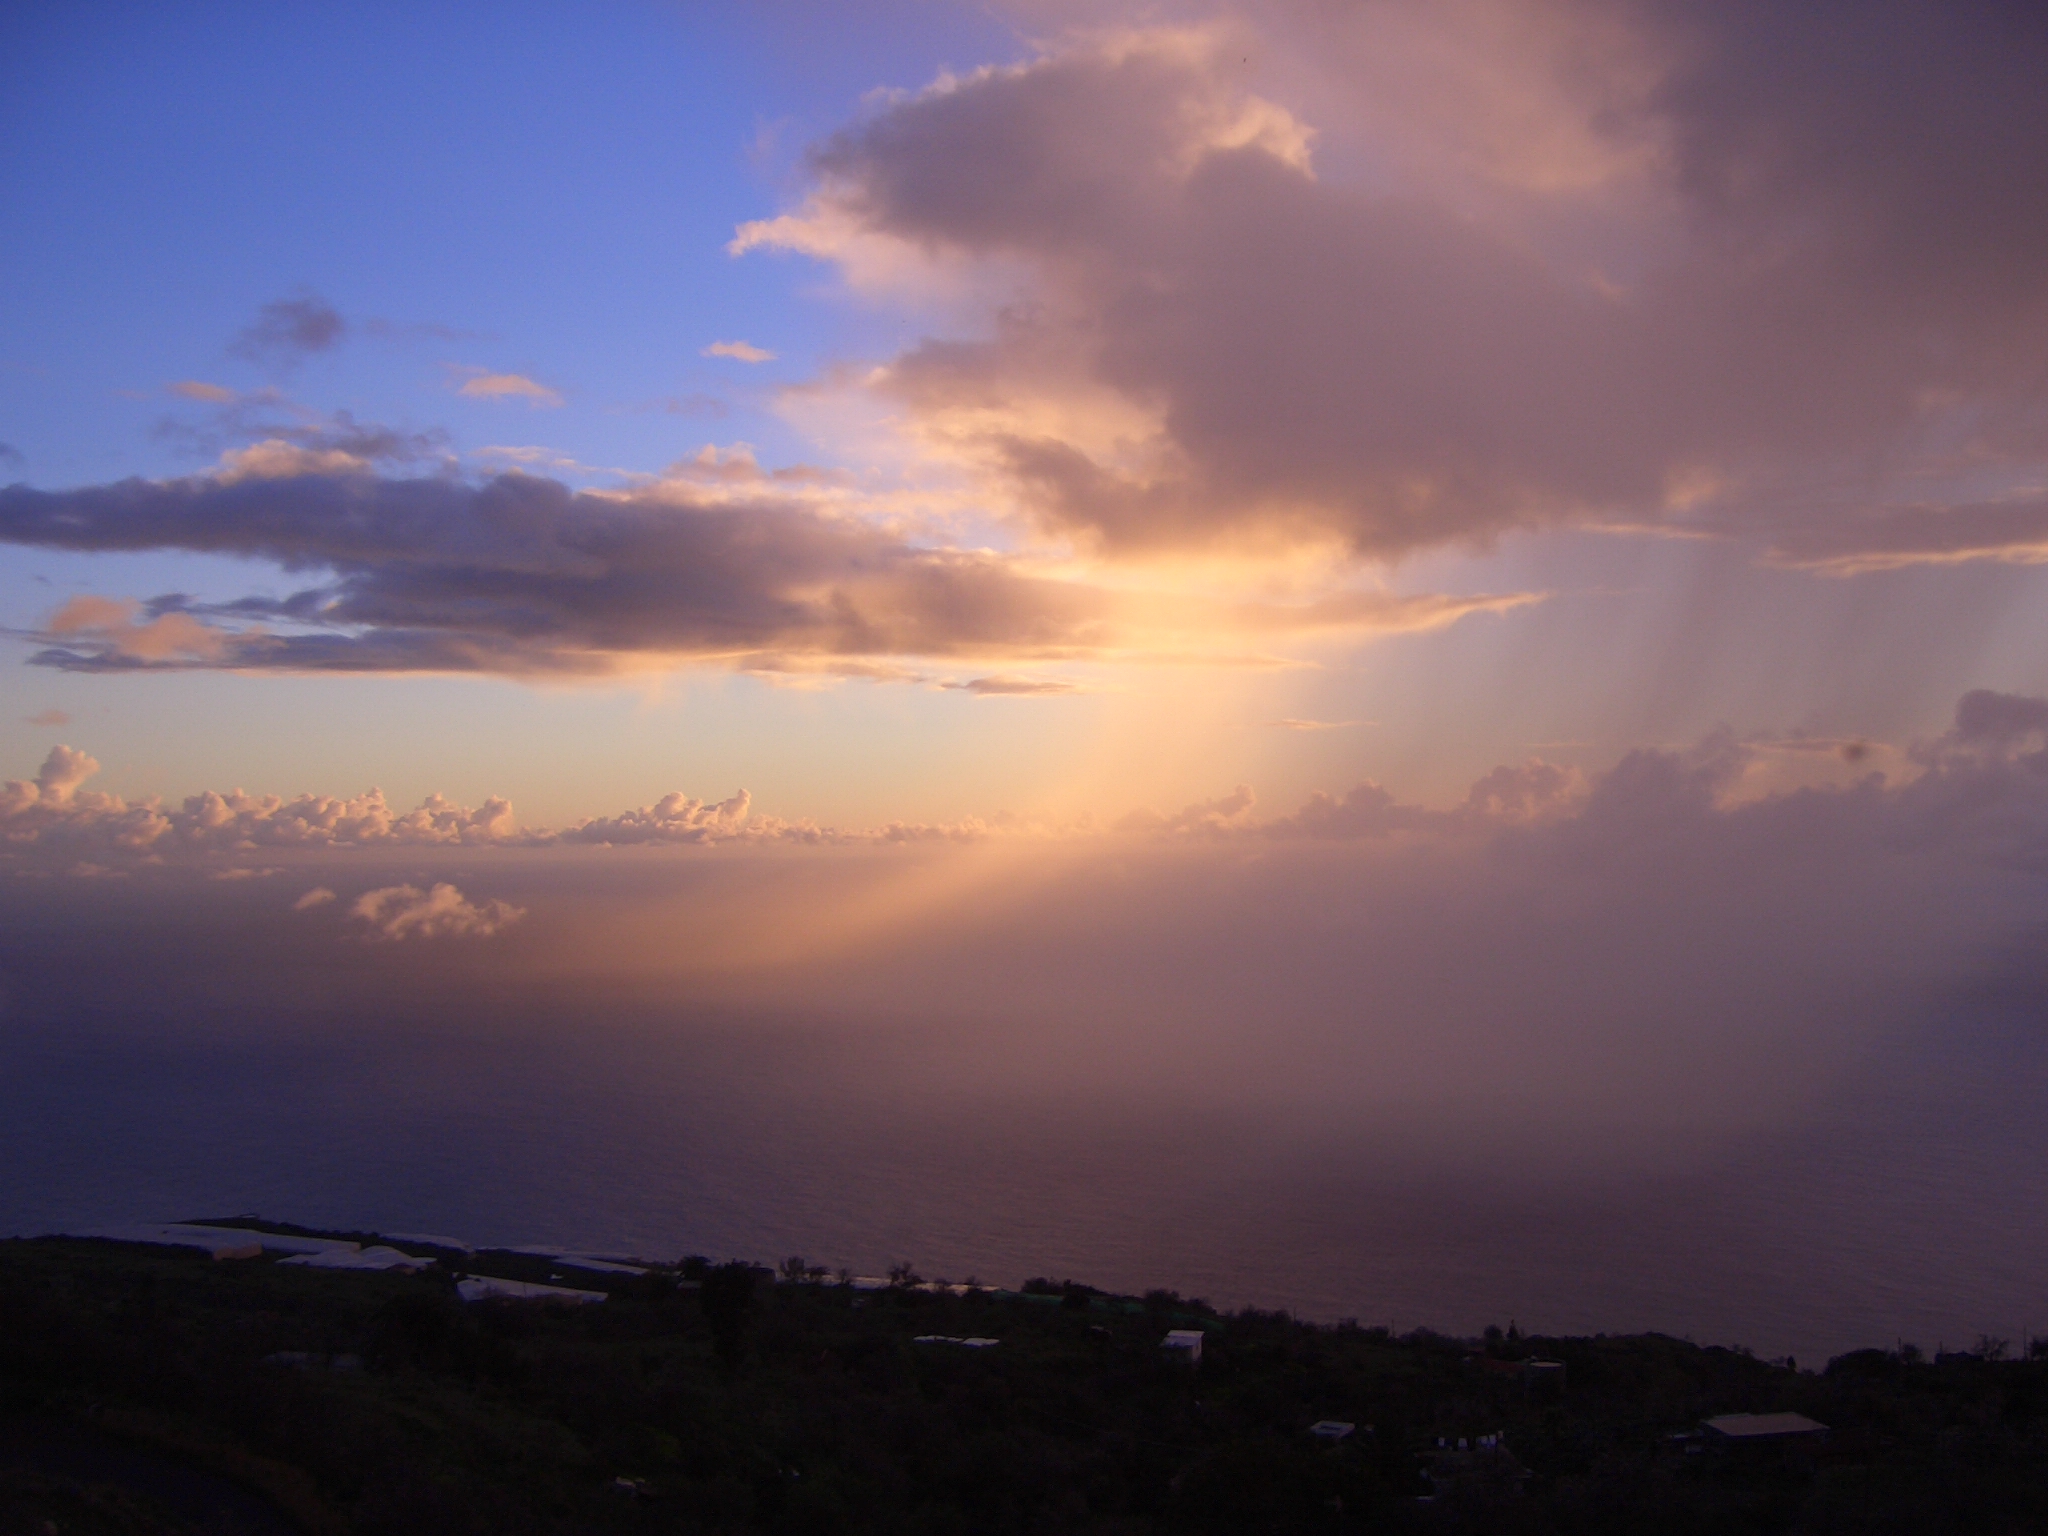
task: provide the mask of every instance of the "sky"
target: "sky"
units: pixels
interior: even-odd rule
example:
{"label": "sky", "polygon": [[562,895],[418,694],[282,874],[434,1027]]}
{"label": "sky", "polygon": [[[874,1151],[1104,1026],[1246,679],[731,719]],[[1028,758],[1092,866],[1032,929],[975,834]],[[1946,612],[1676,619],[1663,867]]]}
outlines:
{"label": "sky", "polygon": [[[2035,5],[1624,0],[645,4],[12,8],[0,25],[0,550],[0,850],[18,903],[59,902],[116,954],[147,903],[268,900],[269,922],[368,967],[401,953],[728,1004],[979,1018],[1000,975],[1008,1012],[1150,1062],[1171,1038],[1190,1093],[1354,1095],[1372,1056],[1409,1107],[1515,1099],[1546,1146],[1668,1102],[1668,1129],[1791,1117],[1888,1041],[1930,1028],[1967,977],[2031,986],[2048,783],[2048,31]],[[1251,1021],[1278,1013],[1290,1042],[1248,1075]]]}
{"label": "sky", "polygon": [[[101,6],[11,13],[0,167],[15,215],[0,243],[12,304],[0,340],[7,689],[18,775],[60,739],[99,756],[107,789],[177,797],[207,788],[506,797],[548,822],[742,788],[782,814],[832,822],[1119,814],[1255,787],[1286,804],[1369,777],[1437,805],[1496,764],[1540,755],[1597,771],[1631,748],[1705,735],[1926,737],[1970,686],[2039,692],[2042,447],[2034,29],[2025,8],[1888,6],[1853,29],[1743,8],[1602,4],[1315,5],[1265,7],[661,6],[400,12]],[[377,530],[366,543],[330,537],[343,505]]]}

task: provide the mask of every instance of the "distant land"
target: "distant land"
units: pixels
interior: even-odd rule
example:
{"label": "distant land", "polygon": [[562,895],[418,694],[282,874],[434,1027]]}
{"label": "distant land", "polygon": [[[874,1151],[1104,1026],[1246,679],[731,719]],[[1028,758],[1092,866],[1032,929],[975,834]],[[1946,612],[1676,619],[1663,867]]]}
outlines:
{"label": "distant land", "polygon": [[2015,1532],[2048,1529],[2048,1341],[1979,1340],[1969,1351],[1928,1354],[1902,1343],[1804,1364],[1660,1336],[1529,1337],[1509,1322],[1473,1338],[1304,1321],[1251,1307],[1231,1314],[1164,1290],[1130,1297],[1047,1277],[1011,1289],[923,1278],[907,1264],[880,1278],[830,1272],[793,1257],[773,1265],[530,1249],[473,1251],[449,1237],[323,1231],[242,1216],[122,1232],[0,1241],[0,1533],[347,1532],[1076,1532]]}

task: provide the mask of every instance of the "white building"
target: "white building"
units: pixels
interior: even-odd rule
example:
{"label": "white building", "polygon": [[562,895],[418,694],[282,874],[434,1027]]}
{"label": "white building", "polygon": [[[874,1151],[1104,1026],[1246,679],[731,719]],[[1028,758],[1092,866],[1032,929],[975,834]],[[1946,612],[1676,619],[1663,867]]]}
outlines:
{"label": "white building", "polygon": [[1171,1357],[1181,1359],[1191,1366],[1201,1361],[1204,1336],[1203,1331],[1190,1329],[1176,1329],[1168,1332],[1161,1343],[1161,1349]]}

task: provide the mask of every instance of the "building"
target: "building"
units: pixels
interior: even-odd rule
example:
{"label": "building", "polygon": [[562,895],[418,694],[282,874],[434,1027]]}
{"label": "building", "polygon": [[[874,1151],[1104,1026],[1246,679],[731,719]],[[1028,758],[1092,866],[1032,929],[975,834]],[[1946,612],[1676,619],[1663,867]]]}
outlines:
{"label": "building", "polygon": [[1828,1426],[1796,1413],[1780,1412],[1767,1414],[1728,1414],[1705,1419],[1702,1426],[1709,1443],[1734,1444],[1779,1444],[1826,1435]]}
{"label": "building", "polygon": [[1204,1335],[1201,1330],[1187,1329],[1170,1330],[1161,1342],[1161,1349],[1168,1358],[1181,1360],[1190,1365],[1199,1364],[1202,1357]]}

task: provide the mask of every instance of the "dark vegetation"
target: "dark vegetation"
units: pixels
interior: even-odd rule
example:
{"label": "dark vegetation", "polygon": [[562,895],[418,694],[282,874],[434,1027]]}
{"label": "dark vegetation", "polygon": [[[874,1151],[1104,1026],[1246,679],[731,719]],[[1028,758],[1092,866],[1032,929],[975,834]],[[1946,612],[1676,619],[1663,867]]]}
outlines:
{"label": "dark vegetation", "polygon": [[[1491,1329],[1484,1341],[1303,1324],[1277,1313],[1220,1314],[1166,1292],[1124,1299],[1068,1282],[961,1296],[919,1288],[906,1267],[889,1290],[857,1291],[795,1261],[775,1271],[694,1260],[641,1277],[561,1271],[532,1256],[452,1254],[420,1275],[329,1272],[157,1247],[50,1239],[0,1243],[0,1536],[183,1531],[923,1533],[1360,1532],[1964,1533],[2048,1531],[2048,1351],[2011,1358],[1991,1340],[1967,1356],[1863,1351],[1811,1371],[1658,1336],[1550,1339]],[[1820,1444],[1718,1451],[1682,1437],[1711,1413],[1802,1412],[1833,1427]],[[459,1269],[608,1290],[605,1304],[458,1302],[452,1275]],[[1494,1476],[1458,1479],[1437,1445],[1503,1433]],[[1203,1329],[1205,1357],[1194,1368],[1161,1356],[1165,1329]],[[1532,1385],[1519,1361],[1562,1361],[1566,1381]],[[913,1342],[918,1335],[997,1337],[993,1349]],[[1307,1432],[1320,1419],[1358,1426],[1335,1444]]]}

